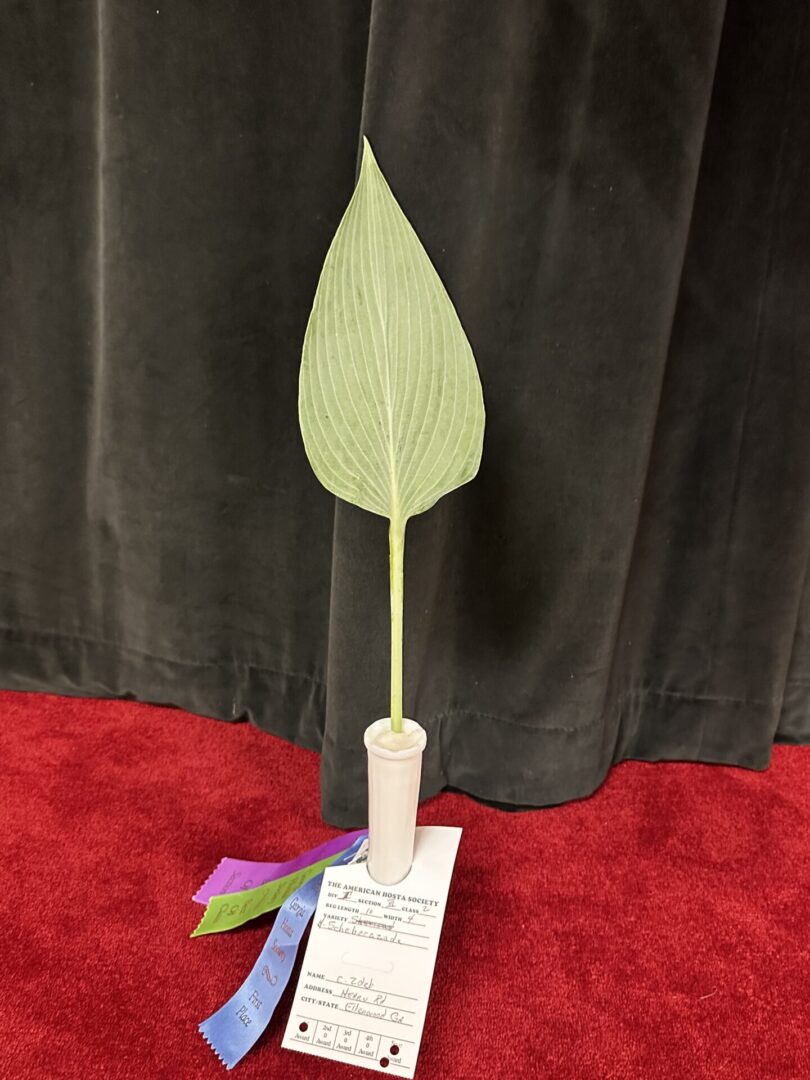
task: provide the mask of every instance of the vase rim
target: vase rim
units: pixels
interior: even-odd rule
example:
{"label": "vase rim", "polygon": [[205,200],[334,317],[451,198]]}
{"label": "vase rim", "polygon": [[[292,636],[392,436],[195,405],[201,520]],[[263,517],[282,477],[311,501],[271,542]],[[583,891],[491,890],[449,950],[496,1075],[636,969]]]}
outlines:
{"label": "vase rim", "polygon": [[390,760],[405,760],[422,754],[425,748],[427,740],[427,733],[423,727],[414,720],[403,717],[403,732],[410,734],[418,731],[420,736],[417,744],[401,750],[393,750],[375,745],[373,741],[380,732],[389,729],[390,723],[390,717],[384,717],[369,725],[364,731],[364,742],[369,754]]}

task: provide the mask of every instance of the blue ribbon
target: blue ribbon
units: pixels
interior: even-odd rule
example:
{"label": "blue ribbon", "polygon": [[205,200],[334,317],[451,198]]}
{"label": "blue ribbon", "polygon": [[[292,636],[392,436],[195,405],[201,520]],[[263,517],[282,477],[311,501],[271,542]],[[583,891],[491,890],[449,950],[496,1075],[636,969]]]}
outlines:
{"label": "blue ribbon", "polygon": [[[323,879],[323,872],[313,878],[288,898],[279,910],[268,938],[245,982],[223,1006],[199,1025],[200,1032],[225,1066],[230,1070],[248,1053],[266,1028],[289,981],[302,936],[316,908]],[[345,865],[353,860],[366,838],[365,834],[356,839],[350,848],[336,859],[332,865]]]}

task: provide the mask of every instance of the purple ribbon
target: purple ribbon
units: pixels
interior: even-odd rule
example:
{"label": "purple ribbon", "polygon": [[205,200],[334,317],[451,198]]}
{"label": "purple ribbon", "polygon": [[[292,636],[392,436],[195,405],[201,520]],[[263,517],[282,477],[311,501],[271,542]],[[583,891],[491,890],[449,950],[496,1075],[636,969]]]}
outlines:
{"label": "purple ribbon", "polygon": [[205,906],[213,896],[230,894],[263,885],[309,866],[323,859],[346,850],[359,837],[367,834],[367,828],[339,835],[287,862],[256,862],[225,857],[193,896],[193,900]]}

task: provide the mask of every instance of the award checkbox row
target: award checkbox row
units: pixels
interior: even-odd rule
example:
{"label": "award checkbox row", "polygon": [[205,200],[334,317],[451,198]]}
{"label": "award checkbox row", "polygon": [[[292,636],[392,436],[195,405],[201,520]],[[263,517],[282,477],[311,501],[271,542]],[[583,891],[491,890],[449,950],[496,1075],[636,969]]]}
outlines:
{"label": "award checkbox row", "polygon": [[396,1060],[400,1055],[400,1043],[413,1043],[409,1040],[389,1041],[378,1034],[322,1021],[311,1020],[304,1017],[300,1020],[296,1034],[296,1041],[306,1042],[321,1047],[339,1050],[345,1053],[369,1059],[376,1058],[382,1053],[383,1059],[388,1065],[388,1055]]}

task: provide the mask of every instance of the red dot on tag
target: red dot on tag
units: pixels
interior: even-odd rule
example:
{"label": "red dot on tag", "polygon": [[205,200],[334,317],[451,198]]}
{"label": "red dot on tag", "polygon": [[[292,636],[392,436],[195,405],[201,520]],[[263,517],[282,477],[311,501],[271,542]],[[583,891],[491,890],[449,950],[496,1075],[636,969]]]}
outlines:
{"label": "red dot on tag", "polygon": [[390,1048],[390,1052],[393,1056],[397,1056],[399,1053],[399,1049],[398,1045],[393,1044]]}
{"label": "red dot on tag", "polygon": [[380,1064],[382,1068],[387,1068],[389,1064],[389,1059],[386,1057],[382,1057],[380,1060]]}
{"label": "red dot on tag", "polygon": [[306,1032],[308,1029],[308,1024],[305,1022],[301,1022],[299,1025],[299,1030],[302,1032]]}

